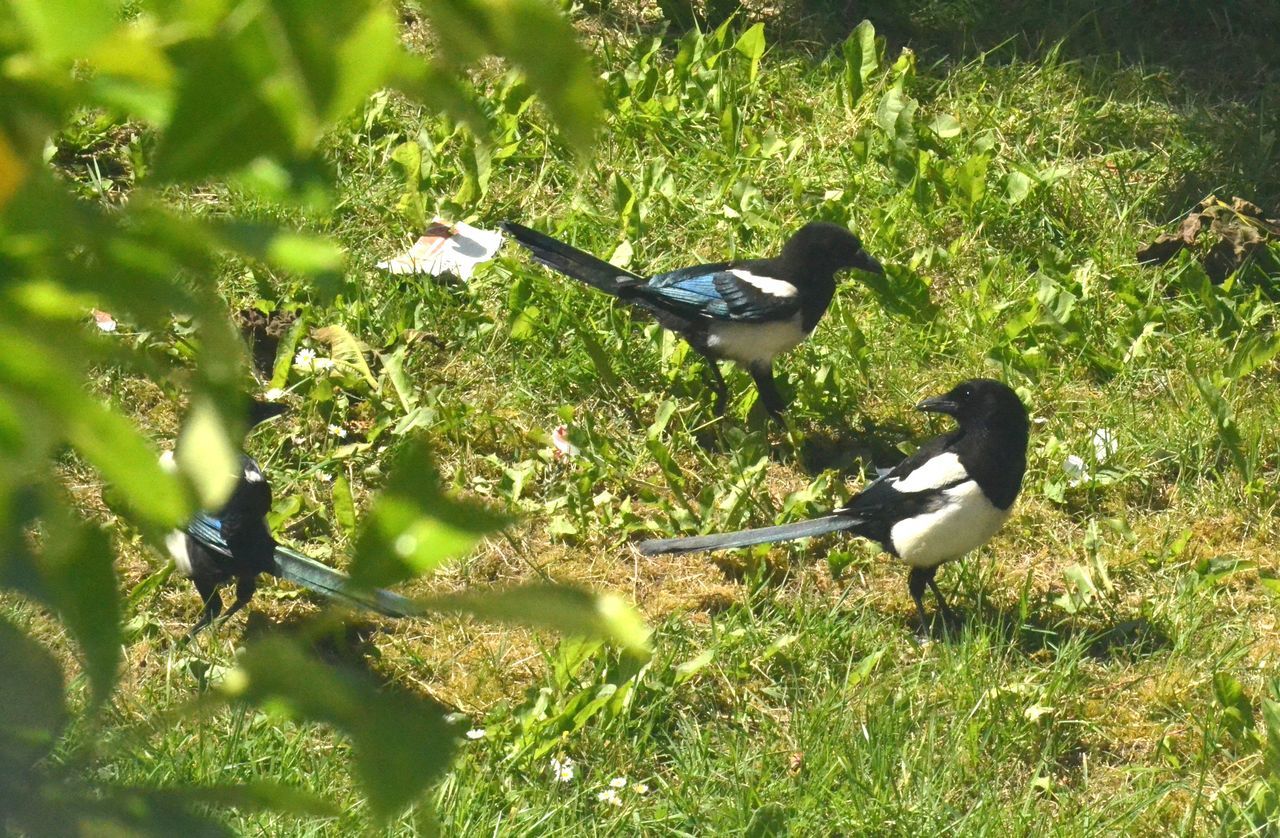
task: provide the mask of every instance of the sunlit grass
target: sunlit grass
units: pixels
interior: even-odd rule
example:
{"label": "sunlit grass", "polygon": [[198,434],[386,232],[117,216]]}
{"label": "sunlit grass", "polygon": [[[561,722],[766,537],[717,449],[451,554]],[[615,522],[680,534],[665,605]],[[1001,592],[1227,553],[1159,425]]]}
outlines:
{"label": "sunlit grass", "polygon": [[[632,595],[658,628],[655,658],[641,674],[602,650],[581,656],[528,633],[458,622],[380,624],[336,642],[386,676],[455,706],[487,734],[473,741],[435,800],[443,834],[721,833],[790,834],[1089,834],[1235,831],[1262,760],[1256,742],[1232,733],[1213,690],[1215,673],[1236,677],[1255,706],[1276,687],[1276,598],[1261,580],[1276,570],[1278,368],[1272,357],[1234,377],[1216,378],[1255,341],[1274,340],[1274,282],[1257,271],[1215,288],[1189,259],[1156,270],[1135,265],[1135,250],[1186,209],[1197,185],[1275,199],[1275,165],[1244,172],[1227,156],[1276,117],[1175,86],[1166,72],[1045,53],[1030,60],[958,60],[893,73],[889,56],[862,101],[849,103],[840,60],[774,48],[753,84],[732,39],[686,39],[685,53],[610,29],[593,37],[610,96],[595,161],[578,167],[509,78],[488,77],[498,134],[486,165],[467,134],[384,98],[330,142],[341,188],[330,215],[296,209],[292,222],[334,234],[350,252],[351,275],[333,304],[262,268],[228,265],[224,288],[232,305],[297,308],[316,326],[339,322],[381,354],[404,348],[404,369],[448,483],[521,514],[520,522],[423,588],[553,577]],[[800,223],[817,216],[850,224],[908,288],[927,288],[934,310],[878,296],[849,280],[813,339],[778,364],[793,401],[789,434],[761,422],[746,375],[730,373],[730,417],[716,422],[695,356],[607,299],[508,252],[464,287],[383,275],[372,267],[419,232],[393,151],[417,141],[430,157],[419,190],[425,210],[487,226],[509,217],[539,226],[607,257],[626,241],[638,272],[771,252]],[[641,560],[626,544],[634,535],[760,524],[821,511],[938,426],[909,410],[920,397],[971,375],[997,375],[1019,388],[1036,419],[1025,491],[1011,522],[991,546],[941,574],[966,622],[959,638],[917,646],[903,570],[863,545],[832,540],[724,557]],[[344,767],[343,743],[240,710],[170,727],[158,722],[234,659],[239,621],[183,651],[175,643],[197,605],[191,591],[173,581],[140,604],[114,715],[132,731],[93,769],[126,783],[218,783],[269,777],[305,786],[352,809],[339,821],[306,827],[276,815],[243,815],[241,831],[346,833],[357,824],[361,805]],[[316,556],[341,563],[350,538],[332,515],[332,477],[347,476],[359,505],[379,483],[408,411],[394,393],[351,382],[293,377],[290,417],[252,440],[275,486],[281,535]],[[896,80],[917,103],[915,146],[933,160],[914,182],[895,169],[894,134],[877,126],[877,108]],[[105,371],[97,386],[138,407],[168,403],[158,388]],[[310,605],[267,587],[249,620],[283,622]],[[190,199],[210,212],[260,210],[251,194],[223,189]],[[563,421],[584,454],[567,462],[552,455],[548,433]],[[133,586],[160,560],[126,544],[123,568]],[[1236,437],[1225,436],[1196,377],[1221,391]],[[1063,464],[1071,454],[1086,460],[1092,478],[1073,486]],[[1103,428],[1116,437],[1115,453],[1096,463],[1092,439]],[[149,411],[151,431],[172,434],[172,410]],[[560,782],[550,762],[571,757],[574,779]],[[427,805],[400,829],[428,829]]]}

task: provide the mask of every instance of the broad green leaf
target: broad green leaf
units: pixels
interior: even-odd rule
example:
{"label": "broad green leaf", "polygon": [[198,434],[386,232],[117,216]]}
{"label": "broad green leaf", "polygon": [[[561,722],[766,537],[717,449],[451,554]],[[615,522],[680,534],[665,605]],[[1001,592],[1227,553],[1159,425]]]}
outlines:
{"label": "broad green leaf", "polygon": [[329,239],[304,234],[281,231],[278,235],[274,236],[268,246],[266,253],[268,260],[286,270],[303,275],[310,275],[341,271],[345,265],[346,257],[345,249]]}
{"label": "broad green leaf", "polygon": [[422,4],[421,9],[438,35],[439,48],[450,64],[456,67],[476,61],[488,52],[495,51],[498,46],[491,19],[497,9],[490,4],[473,0],[438,0],[432,3]]}
{"label": "broad green leaf", "polygon": [[9,6],[40,57],[47,62],[64,62],[85,56],[96,44],[117,26],[116,4],[96,0],[9,0]]}
{"label": "broad green leaf", "polygon": [[333,506],[335,519],[349,537],[354,537],[357,530],[355,505],[350,485],[345,475],[338,475],[333,482]]}
{"label": "broad green leaf", "polygon": [[937,305],[932,301],[928,284],[922,276],[905,265],[885,264],[883,276],[861,272],[857,275],[857,281],[872,292],[883,309],[892,314],[905,317],[922,323],[931,321],[937,314]]}
{"label": "broad green leaf", "polygon": [[1223,720],[1232,736],[1239,737],[1247,730],[1252,727],[1254,722],[1252,706],[1243,691],[1241,684],[1229,672],[1215,672],[1213,679],[1213,688],[1215,696],[1223,712]]}
{"label": "broad green leaf", "polygon": [[364,357],[364,353],[370,349],[341,325],[334,324],[313,330],[311,334],[312,338],[325,343],[328,347],[331,355],[335,361],[360,375],[375,391],[379,389],[379,382],[373,375]]}
{"label": "broad green leaf", "polygon": [[931,121],[928,128],[937,136],[942,139],[947,139],[957,136],[962,133],[963,129],[960,123],[951,114],[940,114]]}
{"label": "broad green leaf", "polygon": [[595,74],[587,58],[576,43],[574,30],[558,10],[542,0],[492,0],[492,23],[501,48],[500,53],[521,68],[545,105],[572,149],[583,156],[591,149],[600,115],[601,102]]}
{"label": "broad green leaf", "polygon": [[188,513],[187,500],[176,480],[161,469],[157,454],[125,418],[92,399],[79,387],[80,371],[72,365],[60,363],[55,347],[42,347],[42,351],[34,352],[30,338],[0,324],[0,390],[32,400],[43,411],[48,422],[93,465],[140,517],[157,526],[173,526],[185,519]]}
{"label": "broad green leaf", "polygon": [[686,682],[711,663],[715,656],[715,649],[707,649],[693,658],[678,665],[674,668],[675,678],[673,683],[677,686]]}
{"label": "broad green leaf", "polygon": [[866,92],[868,80],[878,67],[880,60],[876,43],[874,25],[868,20],[862,20],[842,46],[844,59],[844,81],[850,107],[855,107]]}
{"label": "broad green leaf", "polygon": [[749,81],[754,82],[757,76],[760,61],[765,51],[766,43],[763,23],[756,23],[740,36],[734,45],[735,49],[750,60],[749,75]]}
{"label": "broad green leaf", "polygon": [[1027,175],[1018,171],[1011,171],[1005,177],[1005,192],[1006,200],[1011,206],[1015,206],[1023,201],[1030,194],[1033,184],[1032,179]]}
{"label": "broad green leaf", "polygon": [[[379,3],[374,5],[362,19],[352,27],[331,57],[337,59],[335,86],[324,115],[329,123],[335,123],[354,111],[395,73],[403,58],[398,25],[388,6]],[[314,5],[308,2],[299,2],[301,16],[317,17]],[[318,39],[317,46],[322,55],[328,48],[324,39]]]}
{"label": "broad green leaf", "polygon": [[48,530],[39,563],[54,607],[83,650],[85,671],[92,686],[94,701],[98,706],[107,700],[114,686],[121,655],[121,602],[114,567],[114,552],[106,533],[98,527],[78,521],[69,514],[48,517]]}
{"label": "broad green leaf", "polygon": [[330,666],[304,653],[298,645],[283,638],[270,638],[251,645],[240,658],[239,668],[223,682],[226,695],[299,718],[331,725],[350,739],[353,745],[354,772],[376,817],[384,821],[409,805],[446,772],[456,748],[456,732],[444,719],[444,708],[432,701],[379,684],[369,673]]}
{"label": "broad green leaf", "polygon": [[333,818],[341,815],[341,810],[333,803],[294,786],[259,780],[240,785],[206,786],[185,786],[172,789],[138,789],[139,793],[145,794],[153,800],[167,800],[188,805],[194,804],[232,808],[240,812],[262,812],[322,818]]}
{"label": "broad green leaf", "polygon": [[[475,95],[464,78],[437,63],[431,63],[424,57],[406,53],[401,60],[397,73],[390,83],[404,95],[442,112],[467,125],[480,136],[487,136],[493,133],[489,118],[477,103]],[[432,9],[438,7],[438,3],[426,4],[423,9]]]}
{"label": "broad green leaf", "polygon": [[1264,764],[1272,783],[1280,782],[1280,702],[1265,697],[1262,701],[1262,718],[1264,723],[1265,737],[1263,750]]}
{"label": "broad green leaf", "polygon": [[986,192],[986,175],[990,159],[986,154],[977,154],[966,160],[960,167],[957,174],[957,189],[966,207],[972,211],[980,203]]}
{"label": "broad green leaf", "polygon": [[1252,481],[1252,468],[1250,459],[1246,453],[1234,411],[1229,402],[1218,387],[1208,378],[1197,374],[1191,361],[1186,363],[1192,380],[1214,419],[1220,441],[1227,450],[1236,468],[1246,481]]}
{"label": "broad green leaf", "polygon": [[2,210],[27,177],[27,166],[10,143],[4,131],[0,129],[0,210]]}
{"label": "broad green leaf", "polygon": [[270,385],[273,388],[282,388],[287,384],[298,345],[302,337],[309,329],[309,312],[304,309],[278,344]]}
{"label": "broad green leaf", "polygon": [[1233,380],[1245,377],[1268,363],[1280,353],[1280,336],[1272,335],[1264,337],[1256,333],[1245,338],[1232,352],[1224,374],[1227,378]]}
{"label": "broad green leaf", "polygon": [[477,505],[459,501],[444,493],[425,441],[419,439],[408,442],[397,458],[387,485],[375,499],[363,523],[351,567],[351,574],[357,585],[372,587],[389,585],[428,573],[442,563],[471,549],[483,535],[504,526],[508,519]]}
{"label": "broad green leaf", "polygon": [[895,87],[886,92],[879,105],[876,117],[877,123],[885,134],[896,143],[914,148],[915,142],[914,115],[919,104],[911,97]]}
{"label": "broad green leaf", "polygon": [[48,651],[6,620],[0,618],[0,658],[4,663],[4,677],[0,679],[0,706],[5,709],[0,715],[0,771],[7,777],[19,777],[51,750],[66,721],[63,678],[59,664]]}
{"label": "broad green leaf", "polygon": [[425,610],[432,612],[464,613],[482,619],[553,630],[569,635],[610,640],[634,656],[646,658],[650,655],[650,631],[640,616],[626,600],[616,594],[599,594],[563,585],[529,584],[504,589],[421,598],[415,601]]}
{"label": "broad green leaf", "polygon": [[403,363],[408,349],[407,345],[402,345],[392,352],[379,354],[381,366],[397,397],[403,410],[407,413],[416,407],[418,399],[416,392],[404,371]]}
{"label": "broad green leaf", "polygon": [[262,56],[240,54],[251,49],[222,33],[217,38],[186,43],[172,56],[179,73],[174,110],[156,148],[153,169],[155,176],[163,180],[192,182],[240,168],[261,155],[287,157],[295,148],[292,133],[272,102],[268,101],[267,66],[261,66]]}
{"label": "broad green leaf", "polygon": [[[195,487],[202,509],[218,510],[230,496],[242,473],[242,447],[233,440],[221,415],[209,397],[201,395],[194,398],[179,434],[175,450],[176,463]],[[237,432],[243,429],[243,423]]]}

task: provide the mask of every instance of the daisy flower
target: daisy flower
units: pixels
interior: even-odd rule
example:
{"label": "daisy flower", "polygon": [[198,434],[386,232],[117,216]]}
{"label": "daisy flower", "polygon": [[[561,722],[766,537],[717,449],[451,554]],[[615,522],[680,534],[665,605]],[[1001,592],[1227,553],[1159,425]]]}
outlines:
{"label": "daisy flower", "polygon": [[553,775],[558,782],[566,783],[572,781],[575,776],[575,764],[572,758],[566,756],[563,760],[553,757],[550,762]]}

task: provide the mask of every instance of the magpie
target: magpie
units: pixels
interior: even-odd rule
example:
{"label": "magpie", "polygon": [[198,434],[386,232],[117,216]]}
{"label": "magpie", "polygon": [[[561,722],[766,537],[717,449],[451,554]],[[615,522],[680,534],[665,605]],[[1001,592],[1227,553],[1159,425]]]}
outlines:
{"label": "magpie", "polygon": [[927,626],[922,599],[926,586],[932,590],[945,621],[955,621],[934,579],[940,564],[960,557],[989,541],[1009,516],[1025,472],[1029,425],[1025,405],[1007,385],[988,378],[961,382],[945,394],[922,401],[915,409],[954,416],[958,427],[923,444],[914,454],[874,481],[832,514],[806,521],[725,534],[646,541],[637,547],[646,556],[734,548],[847,531],[879,543],[883,549],[911,566],[907,584],[923,629]]}
{"label": "magpie", "polygon": [[[175,530],[166,537],[166,546],[179,572],[193,582],[203,601],[202,613],[187,635],[187,641],[213,622],[224,608],[219,588],[235,581],[235,599],[223,619],[229,618],[250,602],[257,586],[257,577],[264,573],[291,581],[335,601],[396,617],[406,616],[413,611],[410,601],[394,593],[378,590],[366,592],[350,589],[348,576],[276,543],[265,520],[272,503],[272,490],[258,463],[246,454],[241,454],[241,473],[229,499],[216,513],[200,512],[181,530]],[[251,401],[250,429],[284,412],[282,404]],[[165,452],[161,463],[168,469],[176,468],[172,452]]]}
{"label": "magpie", "polygon": [[848,267],[883,275],[883,266],[863,249],[858,237],[841,225],[816,221],[804,225],[784,245],[779,256],[769,259],[701,264],[645,278],[513,221],[506,221],[500,226],[544,265],[649,312],[664,327],[681,335],[708,363],[716,395],[716,413],[723,416],[728,389],[718,368],[718,360],[731,360],[745,367],[753,378],[764,407],[777,419],[787,405],[774,383],[772,359],[800,343],[810,335],[834,298],[835,273]]}

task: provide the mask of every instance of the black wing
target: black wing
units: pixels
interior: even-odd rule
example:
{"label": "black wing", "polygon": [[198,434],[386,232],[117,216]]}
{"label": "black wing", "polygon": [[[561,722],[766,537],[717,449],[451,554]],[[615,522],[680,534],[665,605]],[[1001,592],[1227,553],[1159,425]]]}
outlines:
{"label": "black wing", "polygon": [[860,522],[853,532],[876,541],[887,551],[894,553],[890,535],[893,526],[903,520],[935,510],[943,498],[943,492],[955,483],[914,491],[903,491],[899,488],[907,477],[936,457],[946,452],[959,436],[958,430],[931,439],[886,474],[869,484],[845,504],[838,512]]}
{"label": "black wing", "polygon": [[[798,290],[793,293],[773,294],[744,278],[738,271],[757,273],[749,270],[750,263],[738,266],[733,263],[715,263],[686,268],[655,276],[646,284],[628,289],[631,295],[655,305],[686,315],[741,322],[766,322],[786,319],[800,309]],[[760,273],[763,279],[772,279]]]}

